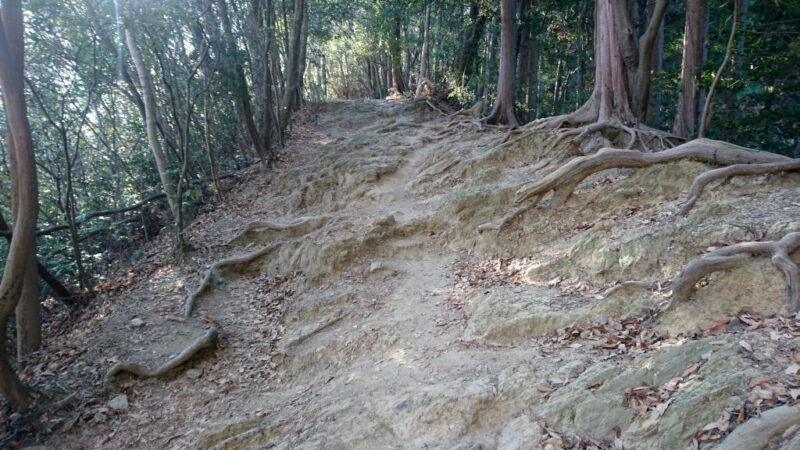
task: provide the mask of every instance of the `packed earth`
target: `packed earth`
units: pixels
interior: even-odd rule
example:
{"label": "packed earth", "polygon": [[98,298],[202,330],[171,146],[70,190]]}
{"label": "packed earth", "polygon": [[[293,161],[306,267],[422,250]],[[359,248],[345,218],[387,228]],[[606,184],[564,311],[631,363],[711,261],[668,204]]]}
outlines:
{"label": "packed earth", "polygon": [[361,448],[528,449],[800,448],[800,316],[791,313],[791,283],[771,253],[748,252],[733,265],[698,275],[685,296],[678,276],[691,264],[750,241],[787,243],[791,260],[800,262],[794,239],[800,231],[800,172],[737,177],[707,187],[688,211],[682,211],[692,183],[709,165],[688,158],[647,167],[599,170],[579,182],[559,207],[555,195],[518,202],[521,193],[581,151],[575,144],[562,152],[548,151],[548,134],[534,130],[517,133],[464,120],[427,100],[329,101],[309,107],[268,178],[253,166],[223,180],[226,200],[207,206],[187,230],[192,248],[181,262],[167,263],[171,245],[167,233],[147,243],[135,264],[119,261],[111,281],[97,287],[98,298],[68,326],[48,325],[44,348],[32,356],[19,376],[49,404],[35,419],[21,413],[6,418],[2,440],[63,448]]}

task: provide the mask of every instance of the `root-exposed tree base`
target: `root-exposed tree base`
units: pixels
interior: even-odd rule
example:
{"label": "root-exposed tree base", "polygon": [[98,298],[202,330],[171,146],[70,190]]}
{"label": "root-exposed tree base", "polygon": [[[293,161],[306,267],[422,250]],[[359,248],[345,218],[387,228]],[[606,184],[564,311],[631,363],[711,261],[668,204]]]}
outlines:
{"label": "root-exposed tree base", "polygon": [[118,362],[107,372],[105,377],[107,381],[111,381],[115,376],[123,372],[127,372],[142,378],[149,378],[162,376],[181,365],[189,360],[200,351],[213,345],[219,334],[217,328],[210,328],[207,332],[198,338],[191,344],[176,356],[154,370],[150,370],[139,364],[123,362]]}

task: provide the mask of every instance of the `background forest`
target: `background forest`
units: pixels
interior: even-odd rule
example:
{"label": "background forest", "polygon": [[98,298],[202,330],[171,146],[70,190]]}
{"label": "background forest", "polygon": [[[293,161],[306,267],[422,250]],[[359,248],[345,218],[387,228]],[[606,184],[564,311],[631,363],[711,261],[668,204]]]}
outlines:
{"label": "background forest", "polygon": [[[169,229],[176,241],[175,259],[193,245],[183,240],[183,230],[203,204],[224,201],[218,179],[235,170],[260,162],[265,171],[281,158],[281,149],[296,120],[314,120],[314,115],[292,115],[307,104],[332,100],[428,95],[462,109],[482,101],[480,115],[488,113],[497,96],[501,40],[500,0],[324,0],[70,0],[66,1],[32,0],[23,4],[25,31],[25,90],[39,182],[38,253],[41,297],[51,294],[69,304],[89,298],[111,262],[123,259],[134,261],[142,255],[134,244]],[[614,0],[615,10],[627,16],[634,41],[640,39],[659,4],[666,8],[647,61],[639,61],[653,77],[642,123],[689,139],[696,136],[702,101],[726,55],[733,20],[738,23],[730,45],[730,61],[719,75],[707,137],[796,157],[800,151],[800,47],[800,1],[696,0],[676,1]],[[576,110],[591,96],[595,80],[595,1],[519,0],[513,3],[512,53],[514,105],[521,123]],[[8,239],[12,199],[8,142],[0,139],[0,231]],[[686,128],[676,126],[680,96],[688,88],[697,91],[697,109]],[[693,46],[701,61],[687,69],[686,46]],[[0,115],[0,133],[5,134],[5,108]],[[7,254],[6,242],[0,242],[0,253]],[[690,27],[695,40],[684,39]]]}

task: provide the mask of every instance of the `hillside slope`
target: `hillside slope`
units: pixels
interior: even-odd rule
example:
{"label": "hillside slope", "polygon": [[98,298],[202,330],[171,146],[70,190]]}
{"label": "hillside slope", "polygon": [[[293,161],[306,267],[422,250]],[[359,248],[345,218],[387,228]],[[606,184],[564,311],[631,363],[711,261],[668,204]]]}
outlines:
{"label": "hillside slope", "polygon": [[[477,231],[514,209],[515,190],[560,166],[568,155],[546,155],[543,134],[503,144],[504,132],[448,125],[448,119],[422,103],[352,101],[316,106],[310,124],[287,149],[286,161],[265,178],[252,171],[240,174],[225,204],[195,220],[189,234],[196,251],[183,265],[162,265],[165,246],[155,247],[130,270],[131,283],[103,294],[104,307],[75,330],[51,343],[31,376],[44,386],[53,378],[75,396],[52,413],[53,425],[44,442],[57,447],[230,448],[550,448],[622,445],[626,448],[679,448],[716,445],[725,439],[724,448],[752,448],[756,438],[797,449],[800,436],[786,431],[799,420],[800,320],[788,314],[783,274],[765,257],[704,278],[692,299],[669,307],[669,280],[705,251],[741,241],[776,240],[800,229],[800,173],[740,178],[708,189],[686,217],[675,215],[694,177],[708,168],[705,164],[686,161],[633,170],[608,170],[589,177],[561,209],[533,208],[499,230]],[[212,328],[219,330],[219,342],[165,376],[144,380],[124,374],[106,382],[104,372],[121,360],[156,368]],[[627,280],[653,281],[654,289],[625,288],[604,296],[606,289]],[[246,256],[219,266],[199,291],[205,272],[218,260]],[[756,416],[767,410],[774,416],[766,427]],[[183,318],[188,294],[194,301],[188,318]]]}

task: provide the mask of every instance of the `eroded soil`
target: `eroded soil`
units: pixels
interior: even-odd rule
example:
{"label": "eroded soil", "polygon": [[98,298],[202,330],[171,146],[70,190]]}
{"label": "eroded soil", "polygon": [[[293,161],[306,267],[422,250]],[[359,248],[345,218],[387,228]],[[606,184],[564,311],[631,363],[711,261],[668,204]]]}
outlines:
{"label": "eroded soil", "polygon": [[[759,433],[770,443],[798,449],[800,440],[791,425],[799,422],[800,320],[787,314],[783,276],[767,257],[709,277],[690,301],[665,311],[669,290],[624,289],[606,298],[601,292],[619,281],[634,280],[668,281],[688,262],[710,248],[746,240],[776,239],[800,228],[800,174],[744,178],[708,190],[687,217],[674,216],[693,178],[707,168],[703,163],[682,162],[638,170],[608,170],[587,179],[562,209],[534,208],[502,230],[478,233],[478,225],[497,220],[512,208],[517,187],[558,167],[565,155],[545,155],[544,135],[532,135],[503,146],[505,131],[448,126],[448,120],[423,103],[357,101],[321,104],[287,149],[283,163],[266,177],[246,170],[230,183],[227,202],[200,216],[191,227],[190,240],[197,249],[183,264],[166,264],[167,238],[150,244],[124,280],[97,299],[103,306],[82,318],[74,330],[53,340],[25,370],[25,379],[61,405],[45,413],[37,440],[53,448],[551,448],[574,447],[674,448],[718,446],[736,427],[745,430],[725,441],[726,448],[748,448]],[[221,330],[219,343],[165,377],[143,380],[124,375],[107,382],[103,375],[116,361],[132,361],[156,368],[212,326]],[[255,252],[258,258],[222,269],[196,298],[191,316],[184,319],[185,302],[215,261]],[[755,433],[743,428],[769,409],[778,417]],[[128,407],[113,409],[108,401],[126,395]],[[135,317],[145,322],[141,327],[130,326]]]}

